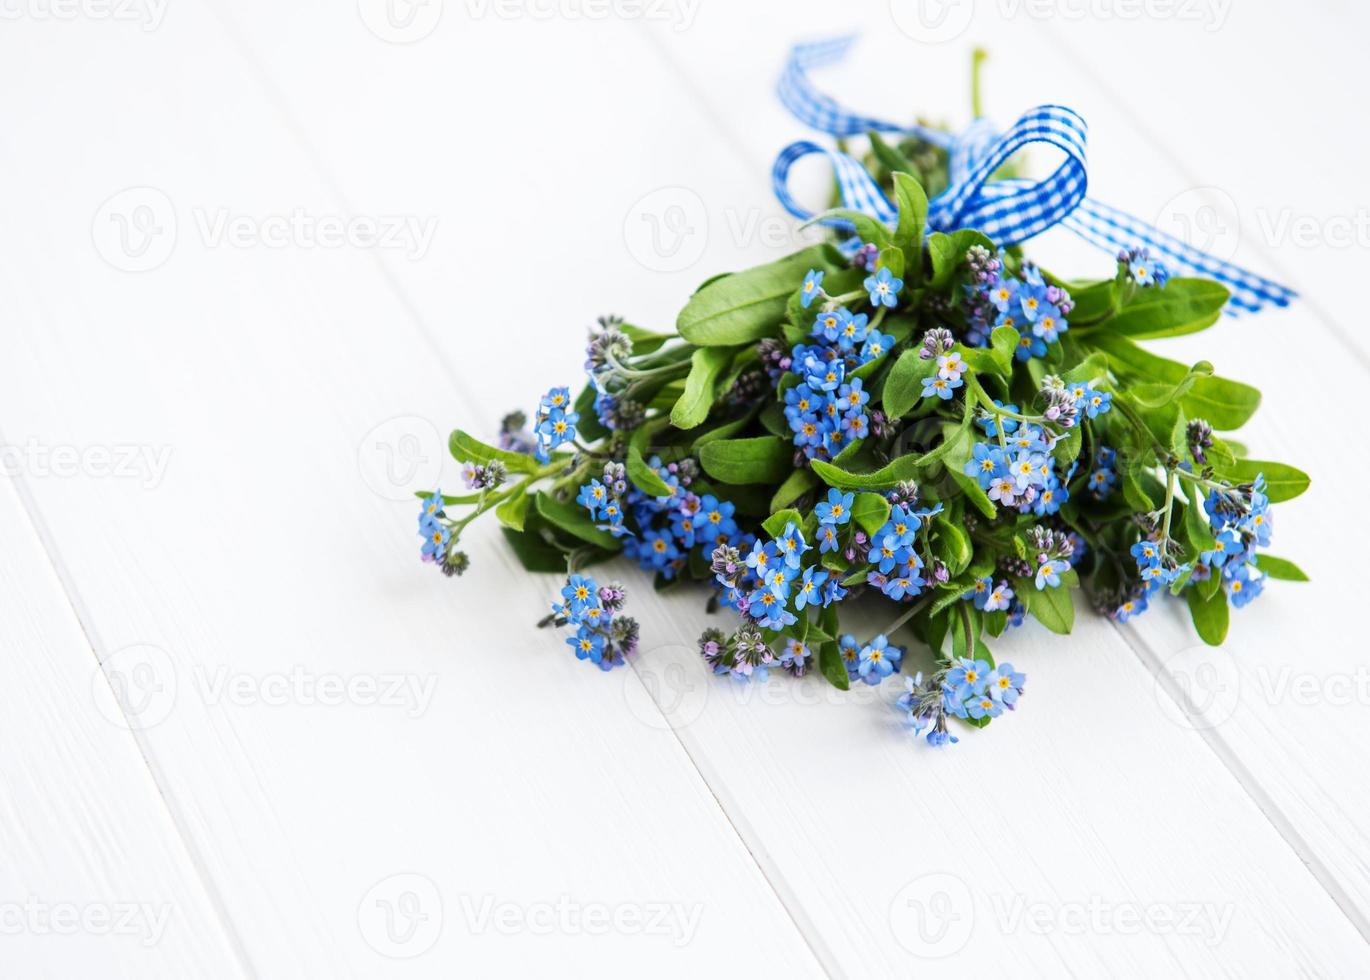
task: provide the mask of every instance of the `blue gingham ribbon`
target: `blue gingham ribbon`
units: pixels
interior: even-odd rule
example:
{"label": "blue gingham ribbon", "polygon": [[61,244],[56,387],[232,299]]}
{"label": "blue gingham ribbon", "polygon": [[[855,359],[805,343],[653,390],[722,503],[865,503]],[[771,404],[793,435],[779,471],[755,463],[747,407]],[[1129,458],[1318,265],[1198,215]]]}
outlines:
{"label": "blue gingham ribbon", "polygon": [[[1231,290],[1228,310],[1256,312],[1268,305],[1285,306],[1297,295],[1286,287],[1201,251],[1139,219],[1087,198],[1086,123],[1073,109],[1046,104],[1026,111],[1008,131],[998,134],[985,119],[977,119],[966,131],[955,135],[916,125],[902,125],[853,112],[815,88],[807,71],[842,59],[856,39],[853,35],[794,46],[777,89],[782,103],[804,124],[838,138],[876,132],[915,136],[949,151],[949,188],[929,202],[927,230],[947,232],[973,227],[1004,247],[1018,244],[1059,223],[1091,243],[1114,254],[1128,248],[1145,247],[1173,273],[1199,275],[1222,282]],[[810,141],[798,141],[782,150],[772,169],[774,192],[787,211],[805,221],[815,214],[796,202],[788,187],[789,170],[797,160],[819,153],[832,162],[844,206],[891,224],[896,220],[897,210],[865,167],[851,156]],[[1062,163],[1045,179],[990,180],[993,173],[1026,145],[1043,142],[1063,152]],[[851,228],[849,223],[837,218],[822,219],[837,228]]]}

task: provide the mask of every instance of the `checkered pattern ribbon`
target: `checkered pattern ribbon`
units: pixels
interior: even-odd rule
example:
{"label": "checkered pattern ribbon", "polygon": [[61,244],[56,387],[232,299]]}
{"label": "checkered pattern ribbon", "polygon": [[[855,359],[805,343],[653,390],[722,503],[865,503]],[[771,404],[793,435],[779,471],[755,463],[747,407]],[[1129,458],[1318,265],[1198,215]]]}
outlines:
{"label": "checkered pattern ribbon", "polygon": [[[1201,275],[1221,282],[1232,291],[1227,310],[1255,312],[1268,305],[1285,306],[1297,295],[1285,287],[1197,249],[1139,219],[1087,198],[1086,123],[1076,112],[1062,106],[1042,105],[1025,112],[1009,130],[999,134],[982,118],[957,135],[923,127],[902,125],[853,112],[818,90],[809,79],[808,70],[841,61],[855,40],[854,35],[794,46],[777,88],[781,101],[801,123],[838,138],[875,132],[914,136],[949,151],[949,187],[929,203],[928,230],[948,232],[962,228],[977,229],[1004,247],[1024,242],[1058,223],[1111,254],[1133,247],[1145,247],[1174,274]],[[782,150],[773,167],[773,186],[778,199],[790,213],[806,221],[815,214],[798,203],[788,189],[788,174],[795,161],[821,153],[832,163],[844,206],[891,224],[896,220],[897,210],[865,167],[850,155],[809,141],[798,141]],[[1062,161],[1046,179],[991,179],[992,174],[1025,146],[1041,142],[1062,151]],[[851,223],[835,217],[820,220],[834,227],[850,231]]]}

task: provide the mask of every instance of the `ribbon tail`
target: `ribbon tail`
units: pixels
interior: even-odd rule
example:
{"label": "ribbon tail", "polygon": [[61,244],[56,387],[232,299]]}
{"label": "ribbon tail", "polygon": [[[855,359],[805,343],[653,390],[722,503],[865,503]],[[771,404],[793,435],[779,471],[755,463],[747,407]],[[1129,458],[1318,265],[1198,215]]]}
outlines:
{"label": "ribbon tail", "polygon": [[1086,199],[1061,222],[1080,237],[1105,250],[1115,253],[1134,247],[1145,247],[1173,273],[1197,275],[1221,282],[1232,292],[1225,311],[1232,315],[1258,312],[1269,306],[1286,307],[1298,293],[1271,280],[1193,247],[1146,222],[1097,201]]}

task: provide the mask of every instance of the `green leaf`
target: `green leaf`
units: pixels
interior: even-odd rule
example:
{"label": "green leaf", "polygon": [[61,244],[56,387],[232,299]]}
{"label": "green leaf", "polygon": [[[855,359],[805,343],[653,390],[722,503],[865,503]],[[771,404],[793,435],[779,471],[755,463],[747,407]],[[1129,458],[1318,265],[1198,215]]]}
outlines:
{"label": "green leaf", "polygon": [[481,464],[496,460],[502,462],[510,472],[527,474],[535,472],[540,466],[532,456],[499,449],[488,445],[478,440],[461,430],[454,430],[449,437],[449,451],[456,460],[463,462],[469,461]]}
{"label": "green leaf", "polygon": [[700,448],[710,442],[730,437],[741,431],[749,425],[755,416],[753,411],[710,430],[695,438],[691,446],[691,451],[697,453]]}
{"label": "green leaf", "polygon": [[1229,624],[1229,608],[1226,595],[1220,591],[1207,598],[1194,588],[1189,588],[1185,593],[1192,619],[1199,636],[1205,643],[1215,646],[1220,645],[1227,635]]}
{"label": "green leaf", "polygon": [[713,478],[725,483],[734,484],[760,483],[777,484],[785,480],[794,468],[794,447],[790,441],[778,436],[763,436],[750,438],[717,440],[702,447],[700,451],[700,462],[706,472]]}
{"label": "green leaf", "polygon": [[504,526],[516,531],[523,531],[528,510],[529,502],[526,492],[521,488],[513,491],[495,510],[496,517]]}
{"label": "green leaf", "polygon": [[1090,323],[1103,317],[1114,306],[1117,284],[1116,278],[1084,284],[1069,285],[1068,291],[1074,304],[1070,319],[1082,323]]}
{"label": "green leaf", "polygon": [[875,244],[882,248],[892,243],[890,229],[879,220],[863,212],[851,209],[835,208],[817,214],[800,225],[801,229],[820,223],[824,223],[837,219],[851,223],[857,236],[864,242]]}
{"label": "green leaf", "polygon": [[850,472],[842,468],[820,460],[812,460],[811,466],[814,473],[828,485],[840,489],[854,489],[877,490],[889,489],[901,481],[914,479],[918,476],[919,456],[909,454],[896,459],[875,472],[862,474]]}
{"label": "green leaf", "polygon": [[671,413],[671,423],[681,429],[691,429],[703,423],[708,416],[716,396],[719,377],[732,361],[736,349],[727,347],[700,347],[695,350],[691,359],[691,369],[686,379],[684,391],[673,407]]}
{"label": "green leaf", "polygon": [[956,458],[956,453],[950,454],[947,459],[946,466],[947,473],[981,514],[992,520],[998,515],[994,502],[989,499],[977,478],[964,474],[964,465],[973,450],[967,449],[962,458]]}
{"label": "green leaf", "polygon": [[959,523],[955,523],[944,513],[935,518],[935,525],[939,533],[939,556],[947,565],[952,575],[960,574],[969,564],[973,555],[973,550],[970,536]]}
{"label": "green leaf", "polygon": [[1273,579],[1296,582],[1305,582],[1310,580],[1308,575],[1292,561],[1264,553],[1257,555],[1255,562],[1258,569]]}
{"label": "green leaf", "polygon": [[1198,489],[1191,484],[1187,490],[1184,523],[1184,528],[1188,538],[1188,544],[1192,554],[1215,550],[1217,544],[1200,503]]}
{"label": "green leaf", "polygon": [[501,529],[512,550],[526,571],[545,573],[565,573],[567,567],[566,556],[562,551],[545,541],[540,535],[530,532],[522,533],[506,527]]}
{"label": "green leaf", "polygon": [[962,229],[948,235],[936,231],[928,236],[925,244],[931,260],[932,278],[926,285],[932,290],[940,290],[949,285],[967,250],[977,243],[994,253],[996,245],[981,233],[968,229]]}
{"label": "green leaf", "polygon": [[854,500],[851,517],[869,535],[874,535],[888,520],[891,508],[889,501],[883,495],[872,493],[860,493]]}
{"label": "green leaf", "polygon": [[916,179],[907,173],[897,172],[893,174],[896,203],[898,208],[898,219],[893,238],[894,245],[901,249],[907,261],[907,269],[911,285],[917,285],[922,277],[922,253],[928,206],[926,194]]}
{"label": "green leaf", "polygon": [[770,507],[773,512],[787,507],[804,494],[814,487],[819,482],[809,469],[795,469],[784,481],[771,499]]}
{"label": "green leaf", "polygon": [[991,349],[995,352],[996,360],[1005,367],[1000,373],[1007,375],[1011,371],[1014,355],[1020,339],[1018,332],[1014,327],[1002,326],[995,329],[991,335]]}
{"label": "green leaf", "polygon": [[916,172],[917,168],[902,151],[886,142],[878,131],[872,130],[867,133],[872,153],[881,165],[891,172],[904,172],[911,173]]}
{"label": "green leaf", "polygon": [[677,330],[684,339],[698,346],[742,345],[776,334],[785,314],[787,300],[799,287],[807,270],[838,271],[847,265],[832,245],[815,245],[777,261],[732,274],[707,285],[692,296],[677,318]]}
{"label": "green leaf", "polygon": [[881,268],[887,268],[893,277],[902,279],[905,271],[905,257],[902,249],[893,246],[880,250],[877,259],[877,271]]}
{"label": "green leaf", "polygon": [[1101,331],[1126,335],[1138,339],[1145,339],[1176,336],[1201,331],[1216,322],[1230,294],[1226,287],[1212,280],[1192,278],[1178,278],[1170,280],[1164,288],[1139,289],[1130,302],[1119,313],[1103,322]]}
{"label": "green leaf", "polygon": [[886,378],[882,396],[882,404],[887,415],[892,418],[901,418],[922,398],[922,381],[937,371],[937,363],[934,359],[923,360],[916,349],[905,349],[895,362]]}
{"label": "green leaf", "polygon": [[1011,379],[1014,351],[1020,338],[1018,331],[1012,327],[997,327],[991,337],[991,346],[986,348],[977,348],[958,345],[958,351],[976,373],[996,375],[1005,379]]}
{"label": "green leaf", "polygon": [[[1205,419],[1215,430],[1228,431],[1239,428],[1247,422],[1258,408],[1261,398],[1259,390],[1243,383],[1216,376],[1197,377],[1181,401],[1187,417]],[[1180,363],[1154,354],[1138,346],[1127,338],[1103,331],[1088,338],[1088,343],[1105,352],[1115,372],[1150,381],[1178,384],[1190,370]]]}
{"label": "green leaf", "polygon": [[1015,591],[1026,607],[1029,613],[1051,631],[1062,635],[1070,633],[1074,620],[1073,589],[1069,588],[1064,578],[1060,586],[1037,590],[1032,579],[1018,578],[1015,582]]}
{"label": "green leaf", "polygon": [[560,501],[545,493],[539,493],[533,496],[538,513],[550,523],[589,544],[606,549],[617,549],[620,545],[618,539],[608,532],[596,527],[587,510],[578,504]]}
{"label": "green leaf", "polygon": [[792,524],[797,528],[802,528],[804,523],[803,516],[795,509],[783,509],[771,515],[762,523],[762,527],[770,537],[779,539],[783,534],[787,525]]}
{"label": "green leaf", "polygon": [[830,641],[820,645],[818,653],[818,663],[820,671],[827,680],[840,690],[850,690],[850,678],[836,642]]}
{"label": "green leaf", "polygon": [[641,450],[637,445],[630,443],[626,460],[626,468],[629,479],[640,491],[654,497],[662,497],[671,496],[674,491],[644,460]]}
{"label": "green leaf", "polygon": [[1295,498],[1308,489],[1311,480],[1307,474],[1293,466],[1275,462],[1245,459],[1239,461],[1227,471],[1226,476],[1235,481],[1242,482],[1254,481],[1257,475],[1263,474],[1267,485],[1266,493],[1271,503],[1284,501]]}

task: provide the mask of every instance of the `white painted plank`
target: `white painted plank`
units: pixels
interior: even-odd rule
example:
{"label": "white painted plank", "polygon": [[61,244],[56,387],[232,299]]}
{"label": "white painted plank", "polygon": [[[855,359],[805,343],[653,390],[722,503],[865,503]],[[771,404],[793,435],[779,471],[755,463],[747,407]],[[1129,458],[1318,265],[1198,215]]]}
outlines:
{"label": "white painted plank", "polygon": [[[1230,103],[1219,96],[1253,45],[1287,45],[1289,77],[1331,92],[1357,85],[1356,63],[1342,57],[1351,32],[1337,29],[1340,19],[1314,7],[1263,18],[1235,15],[1223,30],[1182,47],[1183,81],[1203,111],[1154,115],[1166,124],[1167,154],[1126,125],[1113,135],[1134,164],[1175,185],[1211,185],[1245,203],[1242,241],[1299,280],[1307,295],[1286,313],[1220,324],[1215,330],[1168,345],[1179,360],[1209,357],[1224,372],[1258,386],[1265,394],[1264,405],[1243,437],[1257,457],[1287,460],[1311,472],[1313,485],[1304,499],[1276,506],[1277,534],[1271,551],[1297,560],[1314,578],[1310,585],[1271,583],[1266,596],[1234,617],[1229,643],[1216,653],[1196,647],[1183,616],[1175,608],[1137,620],[1129,635],[1158,671],[1166,668],[1201,707],[1194,722],[1257,785],[1308,863],[1328,884],[1364,932],[1370,932],[1370,790],[1345,774],[1358,766],[1370,733],[1370,679],[1356,644],[1347,644],[1345,601],[1336,584],[1348,574],[1350,558],[1370,545],[1370,532],[1348,516],[1340,498],[1346,488],[1370,480],[1370,462],[1340,449],[1341,437],[1325,420],[1353,416],[1367,379],[1352,292],[1345,287],[1364,249],[1339,246],[1327,217],[1354,219],[1360,204],[1359,183],[1347,175],[1362,172],[1369,154],[1358,127],[1322,127],[1328,107],[1294,101],[1291,87],[1254,72],[1253,99]],[[1116,32],[1116,25],[1095,22],[1060,38],[1082,63],[1103,71],[1094,52]],[[1296,237],[1265,239],[1261,233],[1286,219],[1319,218],[1334,234],[1306,246]],[[1291,178],[1292,151],[1315,131],[1327,133],[1317,176]],[[1256,104],[1271,118],[1289,121],[1292,142],[1242,139],[1257,131]],[[1132,33],[1147,47],[1186,39],[1175,24],[1148,22]],[[1132,90],[1120,89],[1111,119],[1147,119]],[[1183,98],[1178,79],[1166,77],[1153,92],[1160,103]],[[1231,131],[1215,142],[1204,131],[1216,116]],[[1292,388],[1290,377],[1307,375],[1314,383]],[[1317,368],[1293,367],[1311,356]],[[1119,66],[1125,73],[1137,67],[1127,59]],[[1245,162],[1253,152],[1260,166]]]}
{"label": "white painted plank", "polygon": [[[0,590],[6,599],[0,620],[0,854],[0,973],[12,978],[97,976],[134,978],[244,975],[231,943],[141,755],[134,734],[125,727],[119,701],[96,660],[16,491],[15,480],[60,479],[35,473],[23,439],[5,445],[5,478],[0,479]],[[111,664],[111,676],[119,677],[119,661]]]}
{"label": "white painted plank", "polygon": [[[720,969],[816,975],[816,961],[670,730],[653,731],[636,720],[651,701],[626,702],[620,685],[562,654],[558,641],[527,626],[542,613],[551,582],[530,585],[487,528],[471,543],[482,574],[455,583],[417,565],[411,490],[432,480],[443,449],[430,425],[472,408],[459,376],[445,371],[363,250],[213,246],[196,215],[336,215],[342,211],[212,19],[188,5],[146,35],[104,22],[21,23],[6,28],[0,80],[31,95],[4,107],[0,162],[9,178],[0,205],[5,228],[0,267],[11,339],[0,419],[43,443],[171,448],[170,463],[157,479],[94,482],[89,473],[35,486],[34,494],[101,653],[144,642],[167,651],[154,679],[177,693],[142,737],[161,788],[220,895],[252,971],[264,975],[538,975],[574,962],[607,974],[695,975]],[[178,230],[165,266],[141,273],[119,272],[90,243],[111,229],[100,202],[119,189],[144,184],[167,196],[146,198],[154,221]],[[298,691],[296,681],[405,683],[394,704],[363,688],[337,704],[323,687]],[[505,285],[481,287],[466,287],[487,306],[457,328],[473,339]],[[411,480],[385,483],[385,448],[421,464]],[[494,284],[508,271],[488,261],[475,275]],[[448,236],[463,235],[461,211],[451,212]],[[143,212],[124,212],[142,230]]]}
{"label": "white painted plank", "polygon": [[[940,756],[908,744],[891,713],[858,698],[833,703],[819,683],[741,691],[709,682],[688,646],[705,621],[689,599],[672,600],[668,610],[638,599],[646,631],[657,638],[640,663],[692,754],[833,972],[867,975],[991,965],[1042,975],[1071,971],[1098,975],[1327,973],[1363,954],[1361,939],[1208,747],[1172,717],[1172,704],[1107,624],[1087,620],[1068,644],[1053,643],[1040,631],[1023,633],[1001,648],[1033,676],[1030,710]],[[774,216],[766,174],[773,149],[800,135],[772,103],[768,83],[784,51],[772,12],[757,6],[710,7],[678,38],[667,25],[652,25],[661,51],[682,67],[625,57],[618,24],[546,23],[559,45],[531,41],[533,24],[453,18],[399,56],[344,33],[307,67],[291,56],[296,36],[319,25],[304,12],[273,33],[263,29],[262,9],[236,6],[240,34],[250,39],[349,197],[372,202],[400,195],[444,213],[468,213],[473,198],[450,174],[467,155],[459,133],[493,131],[501,118],[526,124],[490,149],[494,167],[548,144],[559,151],[531,186],[509,193],[510,207],[533,209],[536,198],[576,242],[549,246],[569,264],[584,253],[596,259],[540,309],[544,342],[530,354],[537,382],[566,376],[571,326],[606,295],[625,314],[667,323],[685,292],[709,271],[767,255],[768,243],[729,230],[728,214]],[[710,219],[701,261],[679,272],[645,272],[619,240],[636,200],[648,191],[678,184],[697,195]],[[951,912],[973,914],[971,942],[939,962],[923,962],[902,944],[919,945],[907,900],[932,897],[903,890],[926,873],[947,870],[961,878],[974,897]],[[907,93],[883,83],[889,61],[858,65],[878,103],[919,104],[958,98],[963,60],[949,52],[938,59],[910,59]],[[1143,929],[1079,930],[1073,917],[1090,909],[1210,910],[1227,924],[1220,931]],[[427,268],[391,262],[391,270],[428,323],[441,323],[457,309],[450,283]],[[502,78],[498,99],[452,106],[448,130],[420,124],[432,114],[412,93],[469,91],[491,77]],[[853,13],[787,4],[784,34],[818,33]],[[469,268],[475,252],[468,238],[436,242],[442,269]],[[697,95],[746,141],[740,148],[727,143],[681,94]],[[506,380],[472,372],[469,382],[483,392],[507,387]],[[616,134],[615,153],[596,155],[592,138]],[[595,175],[607,167],[616,182],[593,193]],[[1046,919],[1036,930],[1014,914],[1030,910]],[[442,338],[454,357],[466,349],[459,334]],[[410,178],[401,189],[386,177],[402,165]],[[579,137],[564,119],[578,105]],[[348,73],[359,62],[374,68],[365,78]],[[574,194],[562,195],[562,175],[569,169]],[[638,166],[622,178],[623,155]],[[874,4],[861,11],[877,24]]]}
{"label": "white painted plank", "polygon": [[[1338,156],[1327,180],[1289,181],[1297,139],[1272,152],[1264,139],[1244,148],[1241,136],[1262,133],[1260,118],[1292,119],[1297,128],[1311,123],[1292,103],[1305,89],[1286,82],[1330,71],[1327,61],[1343,66],[1331,89],[1354,87],[1354,63],[1311,43],[1290,48],[1289,76],[1252,78],[1259,87],[1281,86],[1282,99],[1241,101],[1245,124],[1214,140],[1210,124],[1231,114],[1234,105],[1225,97],[1237,79],[1244,89],[1257,34],[1267,48],[1297,15],[1244,11],[1247,34],[1223,33],[1225,59],[1212,44],[1176,45],[1181,24],[1148,21],[1145,34],[1135,25],[1091,19],[1084,26],[1051,25],[1065,43],[1043,62],[1040,24],[1029,18],[998,23],[981,8],[963,43],[989,43],[995,54],[987,80],[991,111],[1006,121],[1022,106],[1060,100],[1080,109],[1091,123],[1092,191],[1106,201],[1161,220],[1193,205],[1187,196],[1169,210],[1154,203],[1152,181],[1170,193],[1231,178],[1250,190],[1233,192],[1269,209],[1255,223],[1320,212],[1293,193],[1337,203],[1323,214],[1354,216],[1354,189],[1340,168],[1359,164],[1363,134],[1340,134],[1332,152]],[[1176,713],[1175,720],[1200,730],[1353,924],[1365,933],[1367,850],[1364,788],[1343,775],[1356,765],[1367,738],[1365,672],[1355,649],[1347,646],[1338,596],[1324,588],[1275,584],[1263,603],[1237,616],[1229,645],[1216,653],[1198,644],[1181,610],[1170,607],[1136,625],[1147,669],[1174,679],[1167,686],[1209,706],[1198,718]],[[1327,239],[1310,249],[1288,241],[1275,259],[1246,233],[1235,255],[1261,271],[1321,287],[1309,307],[1221,325],[1214,332],[1174,342],[1174,357],[1215,359],[1221,369],[1265,389],[1268,403],[1244,437],[1259,455],[1293,460],[1314,473],[1314,489],[1306,500],[1281,507],[1281,546],[1273,550],[1299,558],[1323,582],[1345,569],[1344,548],[1364,547],[1368,535],[1347,523],[1327,494],[1363,478],[1359,461],[1348,465],[1305,420],[1347,416],[1365,379],[1361,363],[1334,335],[1337,313],[1351,298],[1332,272],[1353,255]],[[1303,337],[1325,367],[1316,391],[1288,392],[1289,337]],[[1044,246],[1061,269],[1090,256],[1074,243],[1054,235]],[[1188,68],[1154,84],[1154,52],[1163,49]],[[946,73],[948,49],[914,45],[920,63]],[[1338,34],[1334,20],[1314,14],[1314,23],[1295,26],[1296,33],[1327,37]],[[1155,117],[1167,142],[1158,146],[1140,138],[1135,123]],[[1208,171],[1198,179],[1171,164],[1196,152]],[[870,81],[874,68],[857,64],[843,71]],[[888,102],[891,93],[868,88],[874,103]],[[1078,74],[1072,65],[1093,61],[1093,75]],[[1316,664],[1292,651],[1319,650]],[[1116,82],[1146,78],[1144,87]],[[862,92],[848,83],[842,93]],[[1254,151],[1262,166],[1248,163]]]}

